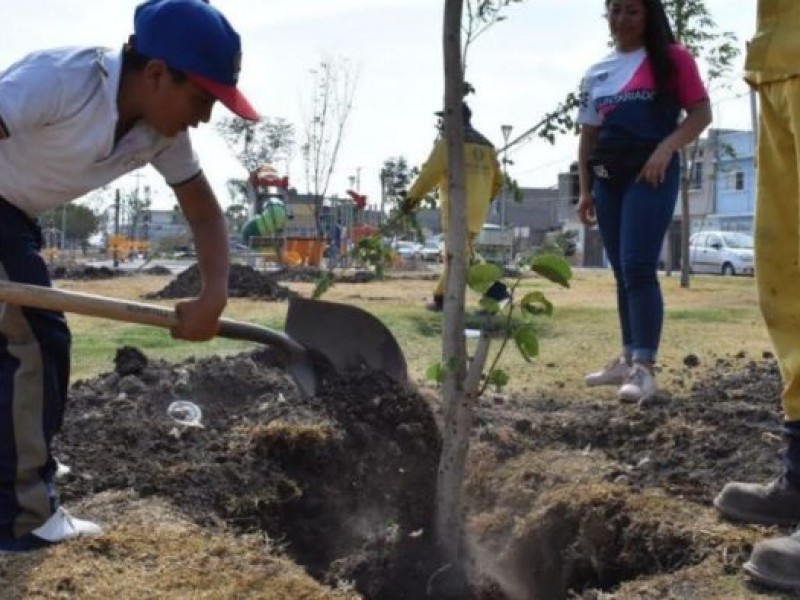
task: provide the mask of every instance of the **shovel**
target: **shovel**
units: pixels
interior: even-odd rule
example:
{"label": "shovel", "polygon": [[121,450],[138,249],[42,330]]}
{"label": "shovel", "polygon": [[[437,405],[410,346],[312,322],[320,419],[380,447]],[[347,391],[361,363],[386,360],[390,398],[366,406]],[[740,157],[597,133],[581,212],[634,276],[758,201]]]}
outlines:
{"label": "shovel", "polygon": [[[376,317],[361,309],[350,305],[294,297],[289,302],[285,333],[265,327],[224,318],[219,320],[218,336],[265,344],[279,350],[285,367],[305,397],[314,397],[318,381],[317,368],[322,361],[338,372],[345,372],[363,367],[384,373],[401,384],[407,383],[407,368],[405,358],[396,340],[391,333]],[[99,296],[0,280],[0,302],[41,309],[73,313],[171,329],[178,324],[178,318],[174,310],[155,305],[126,301]]]}

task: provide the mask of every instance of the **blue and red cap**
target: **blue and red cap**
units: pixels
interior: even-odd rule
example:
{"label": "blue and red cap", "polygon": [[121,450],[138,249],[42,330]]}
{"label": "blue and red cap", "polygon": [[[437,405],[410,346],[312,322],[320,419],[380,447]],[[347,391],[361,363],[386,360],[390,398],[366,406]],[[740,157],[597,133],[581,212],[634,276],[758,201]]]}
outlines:
{"label": "blue and red cap", "polygon": [[168,66],[185,74],[189,80],[218,100],[239,117],[254,121],[259,120],[259,115],[237,87],[241,63],[241,44],[239,35],[220,12],[204,0],[149,0],[136,7],[134,18],[134,44],[137,52],[150,58],[163,60]]}

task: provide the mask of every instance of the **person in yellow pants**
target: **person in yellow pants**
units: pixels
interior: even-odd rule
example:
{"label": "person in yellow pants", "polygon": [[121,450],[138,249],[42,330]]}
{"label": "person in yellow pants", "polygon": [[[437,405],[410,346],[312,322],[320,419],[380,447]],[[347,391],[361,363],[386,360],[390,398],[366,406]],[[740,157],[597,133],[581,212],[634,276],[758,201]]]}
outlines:
{"label": "person in yellow pants", "polygon": [[[757,160],[757,201],[755,231],[755,264],[760,307],[776,352],[784,385],[782,399],[787,446],[783,456],[784,470],[777,479],[767,484],[733,482],[726,484],[713,503],[723,515],[734,520],[771,525],[790,525],[800,521],[800,3],[783,0],[758,0],[757,33],[749,46],[745,68],[747,81],[758,90],[761,111],[760,115]],[[761,583],[775,587],[800,590],[800,529],[792,535],[766,540],[757,544],[743,570]]]}
{"label": "person in yellow pants", "polygon": [[[464,145],[466,178],[465,182],[467,207],[469,256],[474,255],[473,245],[482,228],[491,203],[503,186],[503,177],[498,163],[496,150],[489,140],[471,126],[471,111],[467,105],[463,103],[464,133]],[[403,208],[404,212],[412,212],[423,197],[438,187],[440,199],[442,231],[447,231],[449,203],[448,184],[448,164],[446,140],[441,135],[422,169],[408,191]],[[443,309],[447,271],[446,266],[433,291],[433,302],[427,305],[430,310],[439,311]]]}

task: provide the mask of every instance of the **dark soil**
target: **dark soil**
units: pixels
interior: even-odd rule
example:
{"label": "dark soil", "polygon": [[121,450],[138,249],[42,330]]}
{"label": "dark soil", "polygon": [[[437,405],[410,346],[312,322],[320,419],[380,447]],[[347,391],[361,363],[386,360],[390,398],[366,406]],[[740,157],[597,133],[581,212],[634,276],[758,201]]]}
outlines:
{"label": "dark soil", "polygon": [[[439,435],[429,405],[417,394],[375,374],[358,374],[324,382],[315,400],[303,400],[285,373],[265,364],[266,354],[245,354],[226,359],[212,358],[175,365],[149,359],[132,347],[118,351],[115,372],[73,385],[70,406],[56,452],[60,459],[71,466],[74,474],[60,486],[63,501],[70,502],[104,490],[133,488],[143,496],[156,495],[170,499],[180,510],[202,526],[225,522],[240,532],[265,531],[271,538],[285,542],[290,555],[318,579],[332,583],[350,579],[370,598],[422,598],[426,580],[440,566],[432,546],[432,522],[435,478],[440,447]],[[190,400],[202,409],[202,427],[182,425],[167,415],[167,406],[176,399]]]}
{"label": "dark soil", "polygon": [[[285,373],[271,365],[265,352],[173,364],[149,359],[132,347],[118,352],[115,371],[74,385],[64,427],[55,454],[73,470],[60,487],[67,504],[104,490],[127,489],[166,498],[201,526],[224,523],[240,532],[262,531],[285,543],[289,555],[322,582],[353,581],[364,598],[393,600],[427,598],[597,598],[636,578],[682,572],[715,555],[726,557],[719,573],[737,572],[750,546],[739,538],[725,537],[708,505],[727,480],[767,481],[779,471],[781,380],[774,359],[751,360],[742,355],[720,359],[696,380],[697,360],[659,376],[687,392],[661,395],[644,407],[585,397],[490,397],[479,403],[475,419],[469,515],[493,524],[480,530],[472,526],[477,546],[501,567],[485,571],[478,591],[449,594],[442,591],[449,575],[433,544],[434,494],[440,439],[435,419],[437,403],[374,374],[359,373],[324,381],[315,400],[302,399]],[[191,400],[202,409],[202,428],[180,424],[167,415],[167,406],[175,399]],[[700,518],[711,519],[711,525],[697,525]],[[479,460],[491,466],[480,473]]]}
{"label": "dark soil", "polygon": [[[293,291],[281,285],[269,274],[258,271],[246,265],[232,264],[230,268],[228,287],[228,296],[238,298],[255,298],[263,300],[285,300],[295,295]],[[149,299],[169,299],[195,297],[201,292],[201,277],[198,265],[196,263],[182,272],[162,290],[144,295]]]}
{"label": "dark soil", "polygon": [[96,267],[85,265],[75,265],[65,266],[61,265],[50,268],[50,277],[54,280],[58,279],[77,280],[92,280],[107,279],[127,275],[122,270],[105,267]]}
{"label": "dark soil", "polygon": [[[299,282],[312,283],[317,281],[329,271],[317,267],[299,266],[298,267],[284,268],[270,273],[270,276],[277,281],[286,282]],[[334,282],[345,283],[367,283],[376,279],[374,271],[366,270],[357,270],[357,271],[342,273],[335,273],[334,278]]]}
{"label": "dark soil", "polygon": [[[512,455],[524,449],[539,450],[548,449],[598,451],[619,464],[618,470],[608,473],[606,480],[626,483],[635,489],[660,488],[670,494],[697,503],[708,505],[725,482],[732,480],[765,481],[775,476],[781,466],[776,456],[782,446],[780,408],[781,380],[776,361],[769,359],[754,361],[742,356],[717,359],[710,372],[683,394],[673,396],[661,391],[646,407],[587,399],[567,401],[544,397],[535,399],[513,398],[499,405],[483,406],[479,411],[480,435],[491,440],[495,430],[504,424],[516,433],[503,452]],[[685,370],[672,374],[680,383],[687,374]]]}
{"label": "dark soil", "polygon": [[[81,264],[73,264],[69,265],[60,265],[50,268],[50,276],[52,280],[60,279],[85,281],[90,280],[96,280],[130,276],[132,272],[103,266],[97,267]],[[136,272],[137,274],[158,275],[171,275],[172,273],[168,268],[160,265],[154,265]]]}

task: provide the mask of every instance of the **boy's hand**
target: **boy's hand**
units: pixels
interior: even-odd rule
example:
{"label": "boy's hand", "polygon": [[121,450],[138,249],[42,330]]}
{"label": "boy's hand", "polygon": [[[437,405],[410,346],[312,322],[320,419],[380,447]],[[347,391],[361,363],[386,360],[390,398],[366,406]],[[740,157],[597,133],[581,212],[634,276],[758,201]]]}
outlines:
{"label": "boy's hand", "polygon": [[221,303],[217,300],[202,297],[180,302],[176,305],[175,310],[180,323],[172,329],[171,333],[173,337],[189,341],[206,341],[217,335],[219,318],[225,306],[225,302]]}

